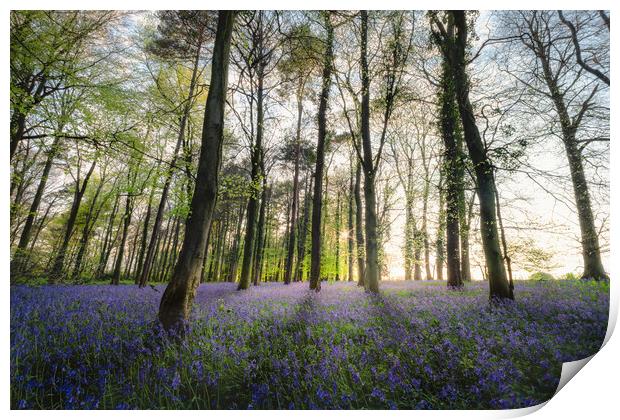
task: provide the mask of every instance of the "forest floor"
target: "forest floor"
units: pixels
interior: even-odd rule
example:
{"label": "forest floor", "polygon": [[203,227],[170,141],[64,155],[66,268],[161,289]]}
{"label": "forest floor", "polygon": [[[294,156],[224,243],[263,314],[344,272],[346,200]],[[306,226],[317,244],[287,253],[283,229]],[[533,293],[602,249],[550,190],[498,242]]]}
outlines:
{"label": "forest floor", "polygon": [[308,284],[264,284],[239,293],[233,283],[203,284],[198,290],[191,329],[184,342],[168,339],[155,321],[163,286],[140,289],[132,285],[110,286],[106,285],[11,287],[11,408],[344,408],[399,408],[403,409],[510,408],[530,406],[549,400],[558,385],[562,362],[585,358],[600,349],[607,327],[610,284],[578,281],[516,282],[515,291],[516,301],[495,308],[488,305],[488,284],[473,282],[460,291],[448,291],[443,282],[383,282],[381,295],[371,296],[351,283],[324,284],[319,294],[307,291]]}

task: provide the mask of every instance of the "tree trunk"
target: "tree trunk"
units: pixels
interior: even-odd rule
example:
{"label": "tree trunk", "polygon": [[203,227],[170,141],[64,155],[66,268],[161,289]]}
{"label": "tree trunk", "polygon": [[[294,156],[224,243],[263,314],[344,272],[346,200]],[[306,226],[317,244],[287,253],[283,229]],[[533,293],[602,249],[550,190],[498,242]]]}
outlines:
{"label": "tree trunk", "polygon": [[579,221],[581,237],[582,253],[584,268],[582,279],[610,279],[603,267],[594,216],[592,210],[588,186],[583,167],[583,160],[581,150],[576,139],[576,135],[580,122],[580,118],[571,119],[556,79],[553,76],[546,50],[539,38],[535,36],[535,41],[538,47],[538,57],[541,62],[545,80],[558,115],[562,129],[562,137],[569,166]]}
{"label": "tree trunk", "polygon": [[190,114],[191,106],[198,77],[197,78],[202,42],[202,30],[199,35],[199,40],[197,48],[197,52],[194,60],[188,95],[179,124],[179,130],[175,147],[167,172],[152,230],[151,237],[144,261],[138,274],[138,281],[139,287],[145,287],[148,281],[156,250],[156,244],[157,244],[169,191],[176,166],[180,149],[185,140],[185,130]]}
{"label": "tree trunk", "polygon": [[461,169],[460,155],[456,136],[458,115],[455,108],[454,88],[449,63],[444,59],[440,94],[440,121],[444,148],[443,167],[445,183],[444,189],[446,208],[445,216],[446,220],[447,276],[447,287],[452,288],[460,288],[464,285],[461,276],[460,251],[459,206],[459,199],[462,188]]}
{"label": "tree trunk", "polygon": [[257,219],[259,208],[258,197],[262,174],[261,168],[263,127],[263,121],[264,117],[263,108],[264,95],[263,86],[264,77],[262,64],[259,64],[259,68],[257,72],[258,83],[257,94],[257,116],[256,141],[252,149],[251,159],[252,167],[251,176],[253,188],[257,188],[252,193],[248,201],[246,225],[243,253],[243,258],[239,283],[238,290],[244,290],[248,288],[250,283],[252,264],[257,226]]}
{"label": "tree trunk", "polygon": [[[473,214],[473,206],[476,194],[472,193],[467,206],[467,213],[462,217],[461,232],[461,270],[463,281],[468,282],[472,280],[469,246],[469,236],[471,221]],[[465,200],[463,196],[463,203]]]}
{"label": "tree trunk", "polygon": [[285,270],[285,284],[290,284],[293,274],[293,264],[295,247],[297,219],[296,218],[298,210],[299,190],[299,177],[300,155],[300,144],[302,116],[303,111],[302,92],[298,92],[297,99],[297,112],[298,110],[297,120],[295,154],[295,163],[293,183],[293,193],[291,210],[290,215],[290,223],[289,228],[290,236],[288,246]]}
{"label": "tree trunk", "polygon": [[325,155],[326,125],[326,117],[331,81],[331,77],[333,62],[333,27],[331,23],[331,17],[328,13],[325,17],[325,21],[327,33],[326,46],[323,65],[322,80],[322,86],[319,105],[318,116],[318,130],[317,153],[314,180],[314,190],[312,211],[311,252],[310,289],[318,292],[321,288],[320,278],[321,260],[321,243],[322,197],[323,175]]}
{"label": "tree trunk", "polygon": [[364,264],[365,258],[365,244],[363,230],[363,208],[361,196],[361,163],[358,161],[356,169],[354,193],[356,208],[355,221],[356,237],[357,259],[358,286],[365,287],[365,268]]}
{"label": "tree trunk", "polygon": [[120,195],[116,194],[115,201],[112,210],[110,214],[108,225],[104,237],[104,241],[97,269],[95,273],[95,279],[98,279],[102,277],[105,271],[112,246],[111,237],[115,219],[117,214],[120,199]]}
{"label": "tree trunk", "polygon": [[162,297],[158,317],[164,328],[168,330],[181,327],[189,318],[191,306],[200,280],[200,272],[204,257],[204,249],[209,233],[213,211],[217,200],[218,179],[222,153],[224,120],[224,110],[227,85],[228,67],[231,37],[235,15],[235,11],[218,11],[218,22],[211,69],[211,81],[205,108],[205,116],[203,126],[202,145],[197,176],[191,206],[191,212],[187,222],[183,244],[171,279]]}
{"label": "tree trunk", "polygon": [[305,190],[303,212],[303,217],[299,224],[298,256],[296,264],[296,281],[302,281],[304,278],[304,267],[306,252],[307,231],[309,220],[311,201],[311,197],[310,193],[313,187],[313,178],[310,178],[309,184],[306,176],[306,182],[307,186]]}
{"label": "tree trunk", "polygon": [[260,280],[260,274],[262,266],[264,249],[265,225],[265,215],[269,200],[269,194],[266,183],[266,178],[263,178],[263,184],[262,188],[260,209],[257,227],[257,232],[256,247],[254,259],[254,265],[252,273],[252,283],[256,286]]}
{"label": "tree trunk", "polygon": [[79,280],[82,273],[83,263],[83,259],[85,254],[93,227],[98,217],[99,212],[95,212],[96,216],[93,215],[94,210],[105,180],[103,178],[98,185],[94,196],[91,205],[90,205],[85,219],[81,237],[80,240],[80,246],[77,255],[72,276],[72,278]]}
{"label": "tree trunk", "polygon": [[335,265],[336,273],[335,280],[338,281],[340,280],[340,241],[341,219],[341,194],[340,190],[337,191],[336,212],[336,258]]}
{"label": "tree trunk", "polygon": [[365,237],[366,245],[365,249],[366,257],[365,277],[364,282],[366,289],[371,292],[378,292],[381,273],[379,267],[378,233],[377,226],[375,180],[375,171],[372,153],[370,134],[370,107],[369,103],[370,93],[370,81],[368,72],[367,51],[368,13],[362,9],[361,14],[361,69],[362,89],[361,112],[361,135],[363,152],[365,214]]}
{"label": "tree trunk", "polygon": [[65,224],[64,236],[59,249],[56,255],[54,264],[49,279],[50,284],[54,284],[59,279],[64,277],[63,271],[66,253],[74,228],[79,209],[90,178],[96,165],[96,159],[92,162],[91,166],[84,179],[81,186],[79,184],[79,177],[76,186],[76,190],[74,194],[74,199],[66,225]]}
{"label": "tree trunk", "polygon": [[149,197],[147,210],[144,221],[142,232],[140,248],[140,252],[138,258],[137,266],[135,272],[135,283],[140,286],[144,286],[141,283],[141,277],[144,264],[147,246],[148,235],[149,225],[151,217],[153,200],[155,189],[153,185]]}
{"label": "tree trunk", "polygon": [[472,106],[469,99],[469,84],[467,78],[465,66],[465,51],[467,43],[467,25],[464,11],[452,11],[456,27],[458,31],[457,36],[455,59],[452,63],[453,67],[456,96],[466,143],[472,161],[475,169],[480,207],[481,230],[482,242],[487,267],[490,286],[490,295],[491,299],[500,298],[510,298],[511,294],[500,250],[496,215],[493,170],[476,124]]}
{"label": "tree trunk", "polygon": [[353,281],[354,263],[354,212],[353,208],[354,202],[354,177],[353,173],[352,162],[351,163],[349,180],[348,203],[348,217],[347,232],[348,254],[347,266],[348,268],[348,280],[349,282]]}
{"label": "tree trunk", "polygon": [[242,202],[240,205],[236,227],[236,230],[234,235],[232,247],[229,253],[229,261],[228,267],[229,269],[227,282],[235,282],[237,277],[237,272],[239,257],[239,246],[241,238],[241,232],[246,205]]}
{"label": "tree trunk", "polygon": [[58,152],[60,143],[60,137],[56,136],[48,154],[44,168],[36,191],[27,216],[14,257],[14,270],[18,273],[26,268],[29,259],[26,250],[31,237],[32,229],[46,186],[53,163],[55,157]]}
{"label": "tree trunk", "polygon": [[436,279],[442,281],[443,281],[443,265],[445,261],[445,239],[446,229],[445,206],[445,199],[443,171],[440,171],[440,178],[438,192],[439,198],[438,202],[439,206],[438,213],[436,246]]}
{"label": "tree trunk", "polygon": [[133,210],[133,197],[129,192],[126,198],[126,202],[125,209],[123,217],[123,227],[122,231],[121,240],[119,246],[116,257],[114,270],[111,282],[112,285],[118,285],[120,281],[122,264],[124,256],[125,251],[125,247],[129,228],[131,221]]}

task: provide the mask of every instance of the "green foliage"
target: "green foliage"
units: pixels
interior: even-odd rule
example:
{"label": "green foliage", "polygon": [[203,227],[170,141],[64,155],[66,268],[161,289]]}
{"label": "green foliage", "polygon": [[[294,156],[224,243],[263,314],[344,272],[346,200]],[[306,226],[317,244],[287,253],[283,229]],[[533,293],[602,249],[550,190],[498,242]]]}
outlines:
{"label": "green foliage", "polygon": [[529,280],[538,281],[551,281],[556,279],[551,274],[544,272],[536,272],[531,275],[530,274]]}

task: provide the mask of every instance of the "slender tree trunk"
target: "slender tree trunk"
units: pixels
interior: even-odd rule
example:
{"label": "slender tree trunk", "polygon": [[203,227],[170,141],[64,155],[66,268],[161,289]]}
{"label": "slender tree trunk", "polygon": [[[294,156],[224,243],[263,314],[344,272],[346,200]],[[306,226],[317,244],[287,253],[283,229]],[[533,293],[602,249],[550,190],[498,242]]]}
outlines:
{"label": "slender tree trunk", "polygon": [[436,253],[436,279],[442,281],[443,281],[443,266],[445,259],[445,239],[446,229],[445,206],[445,197],[444,188],[443,171],[441,171],[438,191],[439,199],[438,219],[437,224]]}
{"label": "slender tree trunk", "polygon": [[85,176],[81,186],[79,184],[79,178],[76,184],[76,190],[74,194],[74,199],[66,225],[65,224],[64,236],[59,249],[56,255],[54,264],[49,279],[50,284],[54,284],[56,281],[64,276],[63,272],[66,254],[70,239],[73,233],[79,209],[90,178],[96,165],[96,160],[93,160],[89,170]]}
{"label": "slender tree trunk", "polygon": [[341,194],[340,190],[337,191],[336,212],[336,262],[335,266],[336,272],[335,280],[338,281],[340,280],[340,241],[341,219]]}
{"label": "slender tree trunk", "polygon": [[48,154],[41,177],[27,216],[14,257],[14,268],[17,273],[25,269],[29,258],[26,252],[30,239],[35,218],[37,214],[46,186],[53,163],[54,159],[58,152],[60,144],[60,137],[56,136]]}
{"label": "slender tree trunk", "polygon": [[204,258],[204,249],[209,233],[213,213],[217,200],[219,170],[221,165],[223,138],[225,95],[226,97],[230,43],[235,15],[235,11],[218,11],[218,22],[211,69],[211,81],[206,104],[202,138],[202,145],[196,182],[191,205],[191,212],[187,222],[183,245],[171,279],[162,297],[159,310],[159,319],[164,328],[168,330],[181,327],[189,317],[191,307],[200,278],[200,271]]}
{"label": "slender tree trunk", "polygon": [[415,242],[415,226],[413,216],[413,199],[412,192],[413,174],[411,169],[409,166],[407,177],[407,183],[405,186],[405,235],[404,258],[404,262],[405,280],[419,280],[413,277],[413,269],[416,262],[414,254]]}
{"label": "slender tree trunk", "polygon": [[120,195],[116,194],[115,200],[109,219],[106,231],[98,265],[97,269],[95,273],[95,278],[98,279],[102,277],[105,271],[112,246],[111,238],[115,220],[118,210],[119,203],[120,199]]}
{"label": "slender tree trunk", "polygon": [[[258,196],[259,191],[253,191],[248,202],[246,228],[243,252],[243,258],[240,279],[238,289],[243,290],[247,289],[250,284],[252,264],[257,226],[257,219],[259,208]],[[263,127],[263,118],[264,120],[263,107],[264,96],[263,85],[264,77],[262,63],[257,73],[258,82],[257,95],[257,118],[256,141],[252,149],[252,170],[251,177],[253,185],[260,185],[262,175],[261,168]]]}
{"label": "slender tree trunk", "polygon": [[132,216],[133,210],[133,196],[129,193],[126,198],[126,202],[125,209],[123,217],[123,227],[120,244],[118,250],[116,257],[114,270],[111,282],[112,285],[118,285],[120,281],[122,265],[125,251],[125,247]]}
{"label": "slender tree trunk", "polygon": [[135,283],[141,286],[141,278],[146,252],[148,237],[149,224],[151,219],[153,199],[154,197],[155,187],[153,186],[149,195],[148,204],[143,226],[141,238],[140,251],[138,258],[137,266],[135,272]]}
{"label": "slender tree trunk", "polygon": [[358,160],[356,171],[354,193],[356,208],[355,221],[356,237],[357,261],[358,286],[365,287],[365,267],[364,263],[365,259],[365,244],[363,230],[363,208],[361,196],[361,164]]}
{"label": "slender tree trunk", "polygon": [[327,31],[326,48],[324,57],[322,77],[322,86],[319,105],[318,118],[318,132],[317,153],[314,180],[314,190],[312,212],[312,225],[311,234],[312,240],[311,253],[310,289],[318,292],[321,288],[320,278],[321,264],[321,240],[322,198],[323,174],[325,157],[326,121],[327,108],[331,83],[331,77],[333,62],[333,27],[331,23],[331,17],[328,13],[325,17],[325,22]]}
{"label": "slender tree trunk", "polygon": [[473,192],[467,206],[467,212],[462,219],[463,223],[461,225],[461,269],[463,281],[467,282],[472,281],[469,245],[469,236],[471,221],[473,214],[473,206],[476,194]]}
{"label": "slender tree trunk", "polygon": [[298,256],[296,266],[296,281],[303,281],[304,277],[304,268],[306,253],[306,249],[307,231],[311,209],[311,192],[313,188],[313,178],[310,178],[310,183],[306,176],[306,181],[307,187],[304,194],[303,217],[299,224]]}
{"label": "slender tree trunk", "polygon": [[236,227],[236,230],[234,235],[232,248],[229,254],[229,263],[228,282],[235,282],[237,277],[237,270],[239,258],[239,245],[241,238],[241,231],[243,222],[243,218],[245,214],[245,204],[242,202],[240,205]]}
{"label": "slender tree trunk", "polygon": [[103,178],[98,185],[94,196],[85,218],[82,234],[80,240],[80,244],[75,263],[72,278],[80,280],[79,279],[82,273],[83,261],[90,237],[90,234],[98,216],[98,211],[96,216],[93,215],[97,201],[105,181]]}
{"label": "slender tree trunk", "polygon": [[265,215],[269,200],[270,193],[269,192],[266,183],[266,178],[263,178],[263,184],[261,196],[261,202],[257,228],[256,251],[255,249],[254,265],[252,275],[252,283],[256,286],[260,280],[260,273],[263,260],[265,229]]}
{"label": "slender tree trunk", "polygon": [[298,92],[297,101],[297,109],[298,113],[297,118],[296,139],[295,150],[295,163],[293,183],[293,193],[289,228],[290,236],[288,245],[284,284],[290,284],[293,274],[293,264],[296,239],[296,232],[299,195],[299,180],[300,152],[301,128],[303,109],[302,92]]}
{"label": "slender tree trunk", "polygon": [[348,276],[347,280],[350,282],[354,280],[354,212],[353,208],[354,202],[354,177],[353,172],[352,161],[351,164],[349,180],[348,203],[348,213],[347,236],[348,251],[347,258]]}

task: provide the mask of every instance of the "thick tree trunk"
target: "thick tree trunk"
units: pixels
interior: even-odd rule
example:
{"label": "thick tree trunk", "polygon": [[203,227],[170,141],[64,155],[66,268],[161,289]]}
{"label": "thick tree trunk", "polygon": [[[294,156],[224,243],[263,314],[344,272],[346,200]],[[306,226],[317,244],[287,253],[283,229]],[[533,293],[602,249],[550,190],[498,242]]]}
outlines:
{"label": "thick tree trunk", "polygon": [[165,329],[178,329],[188,320],[196,289],[200,280],[200,273],[204,257],[205,244],[208,239],[212,216],[217,200],[219,170],[221,165],[224,121],[224,111],[227,83],[230,43],[235,15],[235,11],[218,11],[218,22],[211,69],[210,87],[205,108],[205,116],[203,125],[202,144],[196,182],[191,205],[191,212],[187,221],[183,244],[171,280],[162,297],[159,310],[159,319]]}
{"label": "thick tree trunk", "polygon": [[197,48],[197,52],[194,60],[188,95],[179,124],[179,130],[175,147],[167,172],[152,230],[151,236],[146,255],[138,273],[138,281],[139,287],[144,287],[147,285],[155,254],[160,230],[172,180],[181,147],[185,140],[185,129],[190,115],[192,102],[198,77],[199,60],[201,55],[202,35],[201,30]]}
{"label": "thick tree trunk", "polygon": [[462,183],[460,165],[461,167],[460,156],[456,136],[458,114],[455,108],[454,88],[450,70],[450,64],[444,60],[440,96],[440,120],[444,149],[443,167],[445,182],[444,190],[446,207],[445,217],[446,221],[446,237],[447,259],[446,263],[447,273],[447,287],[452,288],[461,288],[463,284],[461,275],[460,252],[459,201],[459,195],[462,189]]}
{"label": "thick tree trunk", "polygon": [[25,113],[16,110],[10,120],[10,160],[11,162],[16,151],[18,146],[24,135],[25,131],[26,117]]}
{"label": "thick tree trunk", "polygon": [[582,153],[576,139],[576,135],[580,122],[580,118],[571,119],[556,79],[553,77],[548,57],[545,52],[545,48],[537,37],[535,37],[538,47],[538,57],[541,62],[545,79],[552,99],[560,120],[562,131],[562,138],[569,166],[579,221],[581,237],[582,253],[584,268],[582,279],[610,279],[603,267],[594,216],[592,210],[588,186],[584,171]]}
{"label": "thick tree trunk", "polygon": [[365,248],[366,260],[364,285],[369,292],[378,292],[381,273],[379,267],[378,232],[376,209],[375,174],[370,135],[370,81],[368,71],[367,52],[368,12],[362,9],[361,14],[361,69],[362,89],[361,112],[361,134],[363,153],[364,187],[365,209],[365,238],[366,244]]}
{"label": "thick tree trunk", "polygon": [[455,54],[453,65],[456,96],[466,143],[472,161],[475,169],[480,207],[481,233],[490,286],[490,295],[491,299],[500,298],[510,298],[511,295],[506,273],[502,260],[498,234],[495,201],[493,168],[487,156],[486,150],[476,124],[472,106],[469,99],[469,84],[467,78],[465,66],[465,51],[467,43],[467,25],[464,11],[452,11],[457,31],[457,38]]}
{"label": "thick tree trunk", "polygon": [[565,146],[569,164],[579,219],[584,267],[582,278],[586,279],[605,280],[610,279],[605,271],[602,262],[597,232],[591,205],[588,187],[583,167],[581,153],[576,144],[574,138],[568,137]]}
{"label": "thick tree trunk", "polygon": [[320,279],[321,263],[321,241],[322,197],[323,175],[325,155],[326,125],[326,117],[329,95],[333,62],[333,27],[330,20],[332,18],[327,14],[325,21],[327,31],[326,48],[324,57],[322,77],[322,86],[319,105],[318,116],[318,132],[317,153],[314,180],[314,190],[312,211],[311,250],[310,289],[319,292],[321,287]]}

